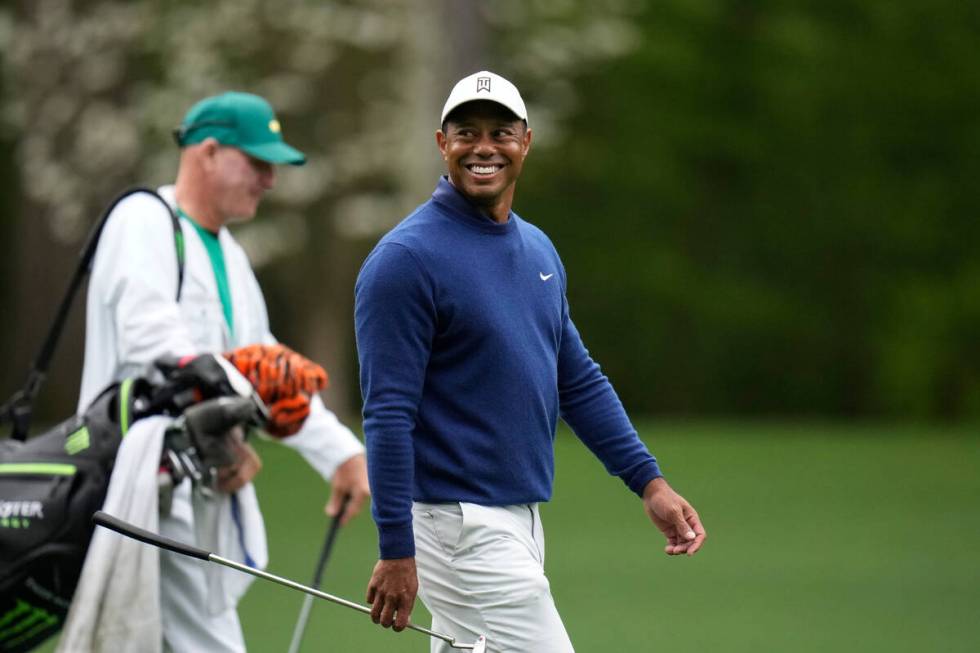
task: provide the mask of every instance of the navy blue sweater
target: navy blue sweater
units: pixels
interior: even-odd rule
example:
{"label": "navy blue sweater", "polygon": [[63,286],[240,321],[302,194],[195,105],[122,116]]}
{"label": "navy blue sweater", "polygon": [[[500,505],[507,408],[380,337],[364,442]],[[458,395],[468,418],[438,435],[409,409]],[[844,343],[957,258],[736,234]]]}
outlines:
{"label": "navy blue sweater", "polygon": [[610,383],[590,357],[568,313],[565,272],[555,248],[544,233],[512,212],[505,224],[495,223],[476,209],[443,177],[431,198],[383,238],[364,262],[356,286],[355,323],[360,364],[367,457],[382,559],[414,556],[411,501],[507,505],[546,501],[551,498],[554,473],[553,441],[559,413],[591,451],[638,495],[660,473],[656,461],[638,437]]}

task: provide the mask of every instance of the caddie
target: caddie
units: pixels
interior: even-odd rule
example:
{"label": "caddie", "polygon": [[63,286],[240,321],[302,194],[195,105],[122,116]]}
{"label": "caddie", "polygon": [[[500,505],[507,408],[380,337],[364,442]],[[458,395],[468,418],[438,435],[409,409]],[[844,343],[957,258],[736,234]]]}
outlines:
{"label": "caddie", "polygon": [[[263,295],[246,255],[227,227],[231,223],[253,219],[264,195],[274,187],[279,165],[303,165],[306,156],[284,141],[280,123],[268,101],[254,94],[228,92],[203,99],[190,108],[174,135],[181,151],[175,184],[158,190],[178,216],[184,264],[178,300],[178,262],[172,218],[163,204],[147,193],[132,195],[121,202],[110,216],[103,231],[93,265],[87,300],[85,359],[79,402],[80,411],[109,383],[142,372],[158,357],[239,351],[239,368],[249,345],[274,345]],[[245,651],[245,643],[235,607],[238,595],[218,596],[199,562],[164,551],[160,558],[161,609],[164,649],[180,653]],[[333,486],[326,513],[336,515],[345,496],[351,498],[346,517],[355,515],[369,496],[364,449],[353,433],[330,412],[314,392],[303,407],[271,405],[272,423],[283,443],[297,450]],[[161,535],[183,542],[196,543],[200,534],[219,525],[195,522],[189,482],[176,487],[171,511],[160,519]],[[221,488],[232,500],[235,529],[243,529],[237,513],[240,493],[253,491],[250,482],[261,466],[257,455],[246,443],[237,450],[237,463],[223,472]],[[218,533],[248,543],[249,533]]]}
{"label": "caddie", "polygon": [[[637,434],[613,388],[589,354],[569,314],[566,269],[547,235],[512,211],[515,187],[533,140],[525,104],[517,88],[501,76],[485,70],[458,81],[445,102],[435,140],[448,169],[430,198],[384,237],[366,259],[357,280],[355,317],[369,474],[381,554],[366,591],[374,622],[400,630],[406,626],[417,592],[433,616],[432,628],[466,641],[486,633],[488,651],[566,653],[573,650],[544,575],[544,536],[538,505],[552,496],[556,423],[559,415],[605,466],[641,499],[649,518],[665,537],[667,555],[696,554],[706,533],[695,509],[666,483],[656,461]],[[448,644],[433,640],[432,652],[449,653]]]}

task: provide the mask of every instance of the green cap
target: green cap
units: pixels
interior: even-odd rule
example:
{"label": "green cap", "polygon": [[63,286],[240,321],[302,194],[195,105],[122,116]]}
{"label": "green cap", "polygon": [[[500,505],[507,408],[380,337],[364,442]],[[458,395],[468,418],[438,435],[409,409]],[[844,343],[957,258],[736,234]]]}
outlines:
{"label": "green cap", "polygon": [[203,99],[190,108],[180,126],[173,133],[179,147],[196,144],[210,137],[214,138],[223,145],[235,147],[260,160],[276,164],[302,165],[306,160],[304,154],[284,142],[280,125],[270,104],[260,96],[239,92],[228,92]]}

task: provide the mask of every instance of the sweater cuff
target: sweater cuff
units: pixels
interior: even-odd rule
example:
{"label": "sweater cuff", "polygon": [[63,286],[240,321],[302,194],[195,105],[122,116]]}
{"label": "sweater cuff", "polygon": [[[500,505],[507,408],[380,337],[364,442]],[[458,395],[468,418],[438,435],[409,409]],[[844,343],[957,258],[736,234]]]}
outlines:
{"label": "sweater cuff", "polygon": [[415,549],[413,529],[411,524],[402,527],[386,528],[379,528],[379,541],[380,559],[384,560],[406,558],[415,556]]}
{"label": "sweater cuff", "polygon": [[627,483],[628,487],[635,493],[642,498],[645,489],[648,483],[656,478],[662,477],[663,475],[656,461],[651,460],[634,473]]}

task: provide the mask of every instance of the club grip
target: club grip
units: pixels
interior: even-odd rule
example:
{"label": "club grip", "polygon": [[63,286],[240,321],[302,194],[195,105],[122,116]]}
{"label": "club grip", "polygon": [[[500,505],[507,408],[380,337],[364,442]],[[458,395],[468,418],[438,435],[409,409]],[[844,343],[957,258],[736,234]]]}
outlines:
{"label": "club grip", "polygon": [[181,543],[137,527],[100,510],[94,513],[92,519],[94,523],[136,540],[174,552],[203,560],[209,562],[211,553],[202,549]]}

